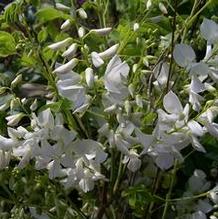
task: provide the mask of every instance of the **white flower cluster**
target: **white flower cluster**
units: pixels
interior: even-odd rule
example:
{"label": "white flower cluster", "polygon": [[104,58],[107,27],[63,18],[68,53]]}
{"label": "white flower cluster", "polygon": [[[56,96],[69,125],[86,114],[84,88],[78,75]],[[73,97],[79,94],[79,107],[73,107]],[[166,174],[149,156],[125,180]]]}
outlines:
{"label": "white flower cluster", "polygon": [[31,122],[31,126],[28,130],[21,126],[15,129],[8,127],[8,134],[10,138],[6,138],[1,136],[0,140],[1,150],[1,156],[5,156],[2,160],[4,167],[8,162],[10,152],[14,156],[20,159],[18,167],[23,168],[31,159],[35,159],[35,168],[39,170],[42,169],[48,169],[49,174],[49,178],[53,179],[56,178],[60,178],[65,187],[73,186],[78,187],[86,192],[94,188],[94,180],[102,179],[105,177],[100,174],[100,164],[105,161],[107,154],[104,152],[101,144],[93,140],[81,140],[76,138],[76,133],[67,129],[63,125],[63,120],[60,114],[57,114],[54,119],[50,109],[40,112],[37,118],[34,114]]}

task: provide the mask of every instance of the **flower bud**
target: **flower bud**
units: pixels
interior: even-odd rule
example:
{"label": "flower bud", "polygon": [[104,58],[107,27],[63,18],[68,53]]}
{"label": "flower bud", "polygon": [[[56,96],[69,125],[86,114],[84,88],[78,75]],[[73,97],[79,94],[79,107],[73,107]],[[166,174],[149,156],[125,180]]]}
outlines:
{"label": "flower bud", "polygon": [[135,89],[134,90],[134,86],[131,82],[131,84],[129,84],[128,89],[131,96],[134,97],[134,93]]}
{"label": "flower bud", "polygon": [[10,102],[12,101],[7,101],[6,103],[0,106],[0,111],[4,111],[8,109],[10,106]]}
{"label": "flower bud", "polygon": [[58,74],[63,74],[67,73],[73,69],[78,63],[78,59],[74,58],[65,64],[60,66],[53,71],[53,73]]}
{"label": "flower bud", "polygon": [[3,150],[0,150],[0,169],[2,169],[8,166],[10,161],[11,156],[11,152],[9,152],[11,151],[7,152]]}
{"label": "flower bud", "polygon": [[56,3],[55,6],[56,4],[56,8],[62,11],[70,11],[70,7],[69,7],[65,5],[60,3]]}
{"label": "flower bud", "polygon": [[117,110],[117,106],[118,105],[114,104],[113,105],[108,107],[104,109],[104,112],[111,113],[115,112]]}
{"label": "flower bud", "polygon": [[218,186],[214,187],[210,192],[209,190],[209,198],[214,202],[212,203],[218,204]]}
{"label": "flower bud", "polygon": [[86,82],[89,88],[92,88],[94,84],[94,78],[93,69],[91,68],[87,68],[85,71],[85,76]]}
{"label": "flower bud", "polygon": [[14,115],[8,116],[6,118],[7,122],[8,121],[7,125],[10,126],[16,126],[19,122],[25,115],[24,113],[19,113]]}
{"label": "flower bud", "polygon": [[104,62],[97,52],[92,52],[91,55],[92,62],[95,67],[97,68],[104,64]]}
{"label": "flower bud", "polygon": [[11,88],[15,88],[22,80],[22,74],[19,74],[11,83]]}
{"label": "flower bud", "polygon": [[56,51],[60,49],[64,48],[69,45],[69,43],[73,40],[71,38],[67,38],[67,39],[54,43],[48,46],[48,48],[52,49],[52,50]]}
{"label": "flower bud", "polygon": [[85,29],[82,27],[81,26],[78,30],[78,34],[79,38],[80,38],[84,37],[85,33]]}
{"label": "flower bud", "polygon": [[107,58],[115,55],[119,46],[119,44],[116,44],[114,45],[103,52],[99,53],[98,55],[102,58]]}
{"label": "flower bud", "polygon": [[31,111],[35,111],[36,110],[38,106],[37,99],[35,99],[33,103],[32,103],[30,107]]}
{"label": "flower bud", "polygon": [[87,14],[83,8],[79,8],[81,9],[78,9],[78,13],[80,17],[80,18],[85,19],[87,19],[88,15],[87,17]]}
{"label": "flower bud", "polygon": [[106,27],[108,28],[95,29],[91,29],[90,32],[94,32],[95,33],[103,36],[109,34],[112,30],[112,28],[110,27]]}
{"label": "flower bud", "polygon": [[10,102],[10,109],[13,110],[19,106],[20,104],[20,99],[18,98],[13,98]]}
{"label": "flower bud", "polygon": [[68,30],[71,25],[71,23],[70,19],[68,19],[62,24],[60,29],[63,30]]}
{"label": "flower bud", "polygon": [[159,8],[161,12],[165,15],[166,14],[168,14],[168,12],[166,8],[163,3],[160,2],[159,4]]}
{"label": "flower bud", "polygon": [[1,87],[0,90],[0,95],[4,94],[6,92],[7,88],[8,87]]}
{"label": "flower bud", "polygon": [[126,100],[124,104],[125,112],[126,110],[127,115],[130,115],[131,111],[132,108],[130,103],[129,100]]}
{"label": "flower bud", "polygon": [[109,127],[109,123],[105,123],[99,130],[98,128],[98,133],[105,136],[109,135],[109,130],[110,132]]}
{"label": "flower bud", "polygon": [[152,4],[152,0],[148,0],[146,4],[147,11],[148,10],[151,8]]}
{"label": "flower bud", "polygon": [[133,28],[134,32],[136,32],[139,28],[139,24],[138,23],[134,23]]}
{"label": "flower bud", "polygon": [[78,47],[76,43],[73,43],[73,44],[69,46],[69,47],[62,55],[62,57],[68,57],[66,58],[70,59],[74,56],[76,52]]}
{"label": "flower bud", "polygon": [[143,108],[143,104],[142,97],[140,95],[136,95],[136,102],[137,106],[140,106],[138,107]]}
{"label": "flower bud", "polygon": [[134,74],[137,70],[138,66],[137,64],[134,64],[132,69],[133,71]]}

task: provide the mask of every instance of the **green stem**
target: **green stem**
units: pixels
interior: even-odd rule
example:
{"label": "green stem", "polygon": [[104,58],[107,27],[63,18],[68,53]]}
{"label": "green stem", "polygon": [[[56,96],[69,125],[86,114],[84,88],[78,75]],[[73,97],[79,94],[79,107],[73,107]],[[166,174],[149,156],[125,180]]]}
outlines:
{"label": "green stem", "polygon": [[118,187],[120,180],[120,179],[122,175],[122,166],[123,168],[122,159],[123,157],[121,153],[120,158],[119,167],[117,176],[113,189],[113,194],[115,194],[118,188]]}
{"label": "green stem", "polygon": [[177,167],[177,162],[178,164],[177,159],[174,164],[174,166],[171,179],[170,186],[168,192],[166,196],[164,209],[162,217],[162,219],[165,219],[166,218],[169,205],[169,200],[171,196],[172,192],[176,177]]}
{"label": "green stem", "polygon": [[175,44],[175,39],[176,25],[176,21],[177,5],[177,0],[175,0],[175,11],[173,19],[173,28],[172,32],[171,47],[171,56],[169,70],[167,81],[166,88],[166,93],[168,93],[169,89],[170,82],[173,66],[173,52]]}

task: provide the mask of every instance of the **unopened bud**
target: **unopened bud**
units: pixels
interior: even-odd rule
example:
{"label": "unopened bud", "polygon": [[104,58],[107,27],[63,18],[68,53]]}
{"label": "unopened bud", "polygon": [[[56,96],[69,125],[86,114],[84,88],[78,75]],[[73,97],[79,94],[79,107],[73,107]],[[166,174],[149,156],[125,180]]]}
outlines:
{"label": "unopened bud", "polygon": [[35,111],[36,110],[38,106],[37,99],[35,99],[33,103],[32,103],[30,107],[31,111]]}
{"label": "unopened bud", "polygon": [[112,28],[110,27],[106,27],[108,28],[95,29],[91,29],[90,32],[94,32],[95,33],[103,36],[109,34],[112,30]]}
{"label": "unopened bud", "polygon": [[137,64],[134,64],[132,69],[133,71],[134,74],[137,70],[138,66]]}
{"label": "unopened bud", "polygon": [[136,96],[136,102],[137,106],[140,106],[138,107],[143,108],[143,103],[142,98],[139,94],[137,95]]}
{"label": "unopened bud", "polygon": [[148,10],[151,8],[152,4],[152,0],[148,0],[146,4],[147,11]]}
{"label": "unopened bud", "polygon": [[69,7],[65,5],[60,3],[57,3],[55,4],[57,9],[64,11],[70,11],[70,7]]}
{"label": "unopened bud", "polygon": [[131,111],[132,108],[130,103],[129,100],[126,100],[124,104],[124,107],[126,112],[128,116],[130,115]]}
{"label": "unopened bud", "polygon": [[11,88],[15,88],[22,80],[22,74],[18,75],[11,83]]}
{"label": "unopened bud", "polygon": [[139,28],[139,24],[138,23],[134,23],[133,28],[134,31],[136,32]]}
{"label": "unopened bud", "polygon": [[78,13],[80,17],[80,18],[85,19],[87,19],[87,14],[83,8],[79,8],[81,9],[78,9]]}
{"label": "unopened bud", "polygon": [[65,64],[60,66],[53,71],[55,74],[63,74],[67,73],[73,69],[78,63],[78,59],[74,58]]}
{"label": "unopened bud", "polygon": [[48,48],[49,48],[55,51],[60,49],[64,48],[69,45],[72,40],[71,38],[67,38],[67,39],[54,43],[48,46]]}
{"label": "unopened bud", "polygon": [[85,33],[85,29],[82,27],[81,26],[78,30],[78,35],[80,38],[84,37]]}
{"label": "unopened bud", "polygon": [[24,113],[19,113],[14,115],[8,116],[6,118],[7,122],[8,121],[7,125],[10,126],[16,126],[19,122],[25,115]]}
{"label": "unopened bud", "polygon": [[63,30],[68,30],[71,25],[71,23],[70,19],[68,19],[62,24],[60,29]]}
{"label": "unopened bud", "polygon": [[131,82],[131,84],[129,84],[128,89],[131,96],[134,97],[134,93],[135,89],[134,90],[134,86]]}
{"label": "unopened bud", "polygon": [[108,58],[115,55],[119,46],[119,44],[116,44],[112,46],[103,52],[99,53],[98,55],[102,58]]}
{"label": "unopened bud", "polygon": [[168,14],[168,12],[166,8],[163,3],[159,3],[159,8],[161,12],[165,15],[166,14]]}
{"label": "unopened bud", "polygon": [[93,69],[91,68],[87,68],[85,71],[85,76],[86,82],[89,88],[92,88],[94,84],[94,78]]}
{"label": "unopened bud", "polygon": [[76,43],[73,43],[73,44],[69,46],[69,47],[62,55],[62,56],[67,58],[70,59],[74,56],[76,52],[78,47]]}

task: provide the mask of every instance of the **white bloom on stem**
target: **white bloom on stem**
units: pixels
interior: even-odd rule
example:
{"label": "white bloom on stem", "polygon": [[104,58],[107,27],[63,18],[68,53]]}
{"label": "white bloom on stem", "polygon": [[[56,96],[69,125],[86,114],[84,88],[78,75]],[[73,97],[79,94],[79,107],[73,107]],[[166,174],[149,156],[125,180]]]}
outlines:
{"label": "white bloom on stem", "polygon": [[191,63],[195,61],[196,57],[195,53],[191,46],[189,46],[185,44],[177,44],[177,46],[176,44],[173,52],[173,56],[177,64],[182,67],[186,67],[190,65]]}
{"label": "white bloom on stem", "polygon": [[141,159],[140,161],[139,156],[132,148],[129,153],[129,155],[126,155],[124,159],[123,163],[128,163],[127,166],[127,167],[130,171],[135,172],[140,169],[141,165]]}
{"label": "white bloom on stem", "polygon": [[107,66],[104,78],[104,81],[105,87],[109,93],[114,94],[116,99],[124,99],[127,95],[128,97],[128,89],[125,83],[127,79],[129,72],[130,69],[127,63],[121,61],[121,60],[116,54],[110,61]]}
{"label": "white bloom on stem", "polygon": [[69,37],[69,38],[66,39],[52,44],[47,47],[55,51],[61,49],[62,49],[69,45],[72,40],[73,39]]}
{"label": "white bloom on stem", "polygon": [[70,45],[64,53],[63,51],[62,57],[67,57],[65,58],[71,59],[75,54],[77,50],[78,46],[76,43],[74,43]]}
{"label": "white bloom on stem", "polygon": [[71,25],[71,23],[70,19],[68,19],[61,25],[60,29],[63,30],[68,30]]}
{"label": "white bloom on stem", "polygon": [[200,31],[202,36],[203,36],[203,38],[207,40],[209,44],[213,44],[217,42],[218,40],[218,24],[211,20],[204,18],[204,19],[200,27]]}
{"label": "white bloom on stem", "polygon": [[73,69],[78,63],[78,59],[74,58],[73,59],[66,63],[60,66],[53,71],[53,73],[58,74],[63,74],[67,73]]}
{"label": "white bloom on stem", "polygon": [[119,46],[119,44],[116,44],[106,50],[100,53],[94,52],[91,53],[91,57],[93,65],[97,68],[104,64],[104,60],[102,59],[107,58],[109,58],[114,55],[115,55],[117,50]]}
{"label": "white bloom on stem", "polygon": [[112,28],[110,27],[106,27],[108,28],[93,29],[90,30],[90,32],[94,32],[95,33],[103,36],[109,34],[112,30]]}

